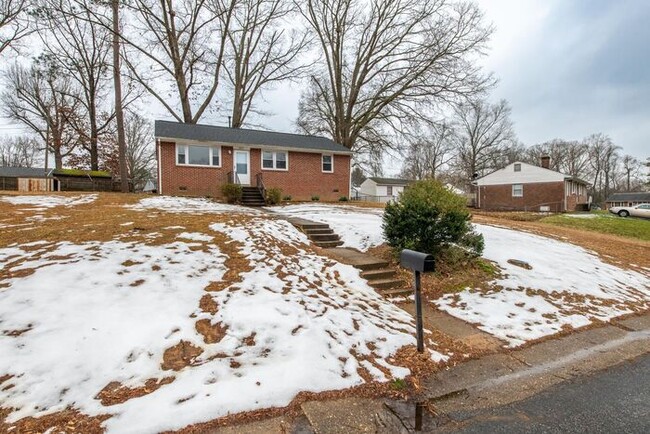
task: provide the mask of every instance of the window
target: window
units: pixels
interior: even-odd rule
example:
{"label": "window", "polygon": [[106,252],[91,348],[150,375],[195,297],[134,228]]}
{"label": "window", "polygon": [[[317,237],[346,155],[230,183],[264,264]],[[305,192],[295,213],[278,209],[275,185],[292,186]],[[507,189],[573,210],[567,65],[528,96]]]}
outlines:
{"label": "window", "polygon": [[393,194],[393,187],[391,186],[387,186],[387,196],[392,196]]}
{"label": "window", "polygon": [[212,166],[216,167],[220,167],[221,148],[214,146],[213,147],[201,145],[189,145],[177,144],[176,147],[177,160],[176,161],[178,165]]}
{"label": "window", "polygon": [[322,172],[332,173],[333,171],[333,155],[322,154]]}
{"label": "window", "polygon": [[514,171],[517,172],[521,172],[521,165],[520,163],[516,163],[515,165],[514,163]]}
{"label": "window", "polygon": [[268,170],[288,170],[288,156],[287,152],[283,151],[262,151],[262,168]]}
{"label": "window", "polygon": [[523,197],[523,184],[513,184],[512,187],[512,197]]}

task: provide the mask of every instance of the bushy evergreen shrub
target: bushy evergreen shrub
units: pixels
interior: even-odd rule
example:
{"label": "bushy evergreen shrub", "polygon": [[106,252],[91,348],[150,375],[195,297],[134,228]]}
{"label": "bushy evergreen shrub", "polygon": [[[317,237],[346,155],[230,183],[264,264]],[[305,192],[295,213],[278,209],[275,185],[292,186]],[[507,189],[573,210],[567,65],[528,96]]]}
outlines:
{"label": "bushy evergreen shrub", "polygon": [[398,253],[403,249],[410,249],[427,253],[437,256],[446,249],[453,246],[462,247],[470,256],[480,256],[483,250],[484,242],[482,235],[475,233],[470,223],[471,216],[466,206],[466,199],[450,191],[442,184],[434,180],[423,180],[409,185],[400,196],[399,200],[386,204],[383,220],[383,229],[388,244]]}

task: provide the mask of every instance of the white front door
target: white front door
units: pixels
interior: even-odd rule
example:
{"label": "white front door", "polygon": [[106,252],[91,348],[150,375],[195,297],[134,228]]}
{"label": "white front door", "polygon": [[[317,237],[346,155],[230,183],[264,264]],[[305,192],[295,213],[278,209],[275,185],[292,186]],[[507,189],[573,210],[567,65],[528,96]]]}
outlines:
{"label": "white front door", "polygon": [[234,150],[234,170],[239,180],[240,184],[245,185],[250,185],[251,181],[250,178],[250,152],[246,150]]}

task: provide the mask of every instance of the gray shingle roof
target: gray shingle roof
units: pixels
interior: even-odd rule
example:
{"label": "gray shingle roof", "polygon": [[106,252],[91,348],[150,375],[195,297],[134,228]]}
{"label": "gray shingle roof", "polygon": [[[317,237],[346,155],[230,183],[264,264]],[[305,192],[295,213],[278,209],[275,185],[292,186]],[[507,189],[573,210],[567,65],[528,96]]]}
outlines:
{"label": "gray shingle roof", "polygon": [[[45,168],[34,168],[14,167],[0,166],[0,177],[11,177],[32,178],[45,177]],[[48,174],[51,174],[52,169],[48,169]]]}
{"label": "gray shingle roof", "polygon": [[406,185],[411,183],[415,181],[410,180],[393,178],[369,177],[371,178],[368,179],[370,179],[379,185]]}
{"label": "gray shingle roof", "polygon": [[157,138],[180,139],[255,145],[283,147],[285,148],[344,153],[352,153],[349,149],[329,139],[323,137],[274,132],[260,130],[242,129],[196,124],[187,124],[169,121],[155,120],[155,134]]}
{"label": "gray shingle roof", "polygon": [[631,192],[629,193],[614,193],[609,196],[606,202],[623,202],[627,201],[632,202],[650,202],[650,192]]}

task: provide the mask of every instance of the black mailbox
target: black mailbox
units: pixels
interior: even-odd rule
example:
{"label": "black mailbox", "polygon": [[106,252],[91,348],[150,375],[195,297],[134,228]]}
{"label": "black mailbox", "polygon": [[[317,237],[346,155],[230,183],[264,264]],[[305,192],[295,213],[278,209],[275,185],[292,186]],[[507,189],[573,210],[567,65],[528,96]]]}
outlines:
{"label": "black mailbox", "polygon": [[435,271],[435,261],[433,256],[428,254],[423,253],[407,249],[401,251],[400,260],[402,267],[407,268],[414,271],[421,272],[431,272]]}
{"label": "black mailbox", "polygon": [[401,251],[400,260],[402,267],[410,269],[414,271],[414,295],[416,311],[416,326],[417,348],[418,352],[424,352],[424,344],[423,321],[422,312],[421,289],[421,273],[431,272],[435,271],[435,261],[432,255],[407,249]]}

